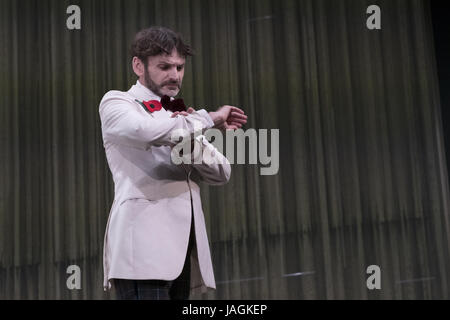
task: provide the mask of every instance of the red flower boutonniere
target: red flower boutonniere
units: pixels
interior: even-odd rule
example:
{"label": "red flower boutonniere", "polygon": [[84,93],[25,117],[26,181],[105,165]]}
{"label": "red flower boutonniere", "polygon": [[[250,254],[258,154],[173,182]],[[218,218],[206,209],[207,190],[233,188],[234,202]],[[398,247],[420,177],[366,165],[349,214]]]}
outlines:
{"label": "red flower boutonniere", "polygon": [[137,101],[147,112],[152,113],[155,111],[158,111],[162,109],[162,106],[160,102],[156,100],[145,101],[141,102],[140,101],[136,99],[135,101]]}

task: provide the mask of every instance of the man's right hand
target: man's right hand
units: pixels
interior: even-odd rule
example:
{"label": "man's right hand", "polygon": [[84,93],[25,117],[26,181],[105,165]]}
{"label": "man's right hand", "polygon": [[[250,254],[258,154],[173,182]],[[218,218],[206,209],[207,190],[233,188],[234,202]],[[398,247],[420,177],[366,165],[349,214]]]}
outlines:
{"label": "man's right hand", "polygon": [[214,127],[219,129],[228,130],[235,130],[240,128],[247,123],[247,116],[242,109],[232,106],[226,105],[221,107],[217,111],[213,112],[209,112],[209,114],[214,123]]}

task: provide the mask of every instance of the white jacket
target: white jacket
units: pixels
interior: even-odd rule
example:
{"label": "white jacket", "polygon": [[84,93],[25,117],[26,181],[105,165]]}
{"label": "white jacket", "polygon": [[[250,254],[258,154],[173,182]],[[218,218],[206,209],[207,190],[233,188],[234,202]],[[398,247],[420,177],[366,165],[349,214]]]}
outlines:
{"label": "white jacket", "polygon": [[[173,113],[163,108],[150,114],[136,101],[161,100],[138,81],[128,92],[110,91],[104,95],[99,108],[104,146],[108,163],[115,185],[115,194],[106,229],[104,241],[104,290],[110,289],[111,285],[109,280],[114,278],[127,279],[150,279],[173,280],[179,276],[183,267],[188,244],[191,219],[191,198],[192,200],[195,225],[196,247],[191,256],[191,289],[199,289],[204,292],[209,288],[216,288],[198,182],[202,180],[209,184],[219,185],[228,182],[232,169],[225,157],[216,150],[215,155],[220,158],[223,164],[188,164],[176,165],[171,162],[171,131],[181,128],[193,133],[195,124],[201,123],[203,129],[211,128],[214,124],[208,113],[203,109],[186,116],[169,117]],[[201,139],[202,143],[209,148],[215,148],[205,139]]]}

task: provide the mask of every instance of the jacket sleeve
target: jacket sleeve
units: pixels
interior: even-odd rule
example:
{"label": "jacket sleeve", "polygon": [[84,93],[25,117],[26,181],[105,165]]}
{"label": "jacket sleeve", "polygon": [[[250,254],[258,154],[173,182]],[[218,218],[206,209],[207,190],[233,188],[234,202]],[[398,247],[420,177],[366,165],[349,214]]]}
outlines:
{"label": "jacket sleeve", "polygon": [[192,164],[186,165],[189,167],[187,171],[194,170],[197,172],[200,177],[200,180],[208,184],[213,185],[221,185],[225,184],[229,181],[231,174],[231,167],[230,163],[227,158],[214,147],[214,145],[209,142],[204,135],[200,135],[195,139],[195,143],[201,143],[203,147],[202,159],[192,159]]}
{"label": "jacket sleeve", "polygon": [[136,107],[137,102],[133,101],[132,97],[128,97],[125,93],[118,91],[108,91],[100,102],[99,111],[101,122],[104,141],[113,143],[122,144],[141,149],[147,150],[152,146],[172,146],[177,143],[171,140],[172,133],[178,129],[184,129],[185,135],[192,135],[194,131],[201,129],[203,131],[214,126],[214,124],[207,112],[203,109],[192,113],[188,116],[184,116],[172,118],[157,119],[147,114],[142,113]]}

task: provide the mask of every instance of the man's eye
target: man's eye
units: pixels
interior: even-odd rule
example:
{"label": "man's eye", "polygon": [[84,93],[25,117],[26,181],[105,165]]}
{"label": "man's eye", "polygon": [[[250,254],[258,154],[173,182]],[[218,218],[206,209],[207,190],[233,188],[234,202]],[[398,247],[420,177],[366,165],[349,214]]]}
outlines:
{"label": "man's eye", "polygon": [[183,66],[178,66],[177,69],[179,71],[180,71],[185,67]]}
{"label": "man's eye", "polygon": [[169,67],[167,66],[161,66],[160,69],[165,71],[169,69]]}

